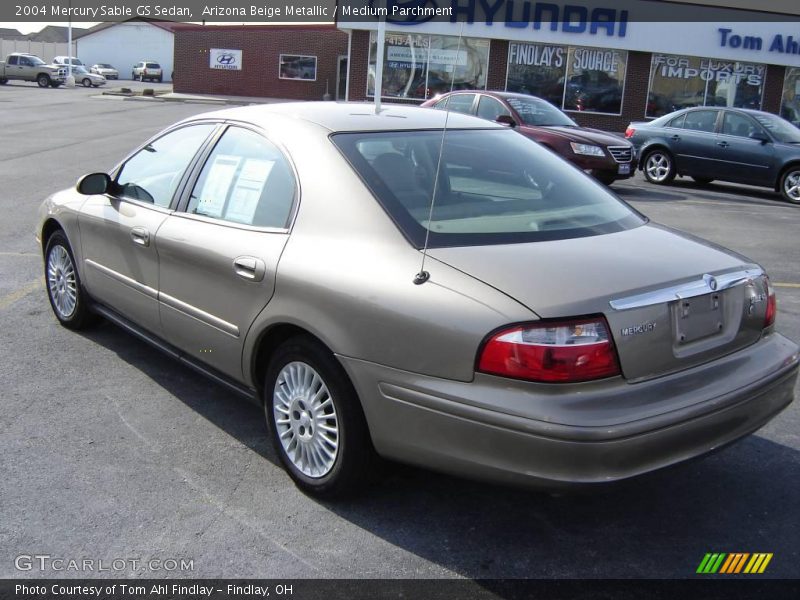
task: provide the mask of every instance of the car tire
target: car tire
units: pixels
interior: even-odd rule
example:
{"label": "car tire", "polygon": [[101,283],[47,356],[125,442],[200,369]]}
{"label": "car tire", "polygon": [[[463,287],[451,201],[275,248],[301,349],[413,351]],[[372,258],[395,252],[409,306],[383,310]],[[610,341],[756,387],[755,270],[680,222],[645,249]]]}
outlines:
{"label": "car tire", "polygon": [[162,83],[163,81],[163,76],[159,76],[157,79],[157,82]]}
{"label": "car tire", "polygon": [[800,165],[794,165],[786,170],[783,174],[780,181],[780,191],[784,199],[793,204],[800,204]]}
{"label": "car tire", "polygon": [[50,77],[46,74],[41,74],[37,76],[36,82],[40,88],[45,88],[51,85],[51,81]]}
{"label": "car tire", "polygon": [[85,78],[82,82],[82,85],[87,88],[92,86],[92,83],[90,79],[89,78]]}
{"label": "car tire", "polygon": [[303,335],[291,338],[278,347],[271,359],[266,373],[264,389],[264,406],[272,443],[284,467],[299,488],[310,495],[327,498],[338,497],[354,493],[368,480],[376,457],[360,402],[353,386],[342,367],[329,350],[311,336]]}
{"label": "car tire", "polygon": [[700,177],[692,176],[692,179],[697,183],[701,185],[707,185],[715,181],[711,178]]}
{"label": "car tire", "polygon": [[672,156],[668,151],[659,148],[650,151],[645,155],[642,163],[645,177],[649,182],[656,184],[665,184],[670,182],[676,177],[676,172],[674,160]]}
{"label": "car tire", "polygon": [[51,235],[47,242],[44,254],[44,271],[48,297],[54,314],[60,323],[65,327],[76,330],[85,328],[98,319],[90,309],[88,297],[82,286],[75,264],[75,260],[69,243],[63,231],[59,230]]}
{"label": "car tire", "polygon": [[4,78],[0,78],[0,85],[6,85],[8,83],[8,79]]}

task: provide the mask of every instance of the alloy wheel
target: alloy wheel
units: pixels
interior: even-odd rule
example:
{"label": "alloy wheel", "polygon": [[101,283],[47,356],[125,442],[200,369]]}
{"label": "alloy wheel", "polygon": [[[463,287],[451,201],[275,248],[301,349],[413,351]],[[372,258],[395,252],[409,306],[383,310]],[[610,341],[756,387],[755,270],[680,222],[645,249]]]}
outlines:
{"label": "alloy wheel", "polygon": [[671,171],[671,160],[668,156],[661,152],[653,152],[648,157],[646,162],[645,169],[651,181],[658,182],[658,183],[663,182],[667,179]]}
{"label": "alloy wheel", "polygon": [[49,253],[47,263],[47,282],[49,292],[56,310],[62,319],[68,319],[73,315],[77,302],[77,288],[75,270],[70,255],[62,245],[54,245]]}
{"label": "alloy wheel", "polygon": [[324,477],[330,472],[336,462],[340,439],[338,419],[334,400],[326,384],[317,371],[305,362],[295,361],[285,365],[278,374],[274,389],[272,405],[274,420],[280,442],[289,460],[300,472],[309,477],[316,478]]}
{"label": "alloy wheel", "polygon": [[791,202],[796,203],[800,203],[800,170],[794,170],[786,175],[783,182],[783,188],[786,198]]}

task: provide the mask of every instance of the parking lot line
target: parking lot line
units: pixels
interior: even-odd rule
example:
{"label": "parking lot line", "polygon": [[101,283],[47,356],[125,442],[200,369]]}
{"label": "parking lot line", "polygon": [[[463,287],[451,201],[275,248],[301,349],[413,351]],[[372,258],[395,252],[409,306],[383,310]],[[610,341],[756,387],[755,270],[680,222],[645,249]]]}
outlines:
{"label": "parking lot line", "polygon": [[800,288],[800,283],[773,283],[772,285],[776,287],[791,288]]}
{"label": "parking lot line", "polygon": [[43,286],[43,279],[37,279],[21,287],[1,298],[0,299],[0,310],[4,310],[16,302],[28,295],[42,288]]}

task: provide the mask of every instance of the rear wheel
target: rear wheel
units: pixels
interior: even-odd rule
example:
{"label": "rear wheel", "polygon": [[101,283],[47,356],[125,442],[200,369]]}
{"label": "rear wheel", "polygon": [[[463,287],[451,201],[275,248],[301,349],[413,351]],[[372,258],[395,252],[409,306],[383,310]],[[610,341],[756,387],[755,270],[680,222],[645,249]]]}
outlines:
{"label": "rear wheel", "polygon": [[48,87],[51,83],[50,77],[46,74],[41,74],[39,75],[38,75],[36,80],[39,87],[44,88]]}
{"label": "rear wheel", "polygon": [[692,179],[697,183],[701,185],[707,185],[714,181],[712,178],[709,178],[692,176]]}
{"label": "rear wheel", "polygon": [[674,161],[672,155],[665,150],[660,149],[656,149],[647,153],[644,159],[644,174],[646,179],[650,182],[656,184],[663,184],[668,183],[673,180],[676,175]]}
{"label": "rear wheel", "polygon": [[49,237],[45,250],[45,276],[49,300],[54,314],[61,324],[71,329],[82,329],[95,320],[95,315],[90,310],[88,304],[88,298],[82,287],[70,245],[63,231],[57,231]]}
{"label": "rear wheel", "polygon": [[353,387],[346,374],[331,352],[310,336],[298,336],[288,340],[277,349],[270,362],[265,379],[265,410],[272,442],[285,468],[298,487],[310,494],[322,497],[334,497],[354,492],[367,480],[375,455],[359,400]]}
{"label": "rear wheel", "polygon": [[790,167],[782,176],[780,184],[780,190],[783,197],[789,202],[796,204],[800,204],[800,165],[795,165],[797,166]]}

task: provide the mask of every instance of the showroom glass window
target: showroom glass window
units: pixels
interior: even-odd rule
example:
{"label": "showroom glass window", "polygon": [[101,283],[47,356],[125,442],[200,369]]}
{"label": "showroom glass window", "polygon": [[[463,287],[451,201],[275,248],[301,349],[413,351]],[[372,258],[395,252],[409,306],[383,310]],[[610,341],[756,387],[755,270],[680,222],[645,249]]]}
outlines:
{"label": "showroom glass window", "polygon": [[317,56],[281,54],[279,58],[279,79],[286,79],[310,81],[315,81],[317,77]]}
{"label": "showroom glass window", "polygon": [[[387,33],[385,40],[385,52],[383,70],[382,96],[393,98],[411,98],[423,100],[451,90],[451,84],[454,89],[485,89],[489,50],[489,39],[461,38],[460,43],[458,36],[447,36],[420,34]],[[367,95],[374,97],[377,48],[376,33],[372,31],[370,41],[370,57],[367,88]]]}
{"label": "showroom glass window", "polygon": [[780,113],[782,117],[796,126],[800,127],[800,67],[786,68]]}
{"label": "showroom glass window", "polygon": [[118,173],[116,181],[120,188],[120,196],[126,198],[154,204],[163,208],[168,207],[186,168],[201,146],[215,128],[216,124],[204,124],[183,127],[168,133],[147,145],[131,157],[122,167]]}
{"label": "showroom glass window", "polygon": [[766,66],[762,64],[694,57],[654,54],[652,58],[646,116],[654,118],[679,109],[696,106],[723,106],[756,109],[761,108],[766,70]]}
{"label": "showroom glass window", "polygon": [[510,43],[509,48],[506,90],[538,96],[565,110],[615,114],[621,113],[628,52],[616,50],[582,47],[570,47],[540,44]]}
{"label": "showroom glass window", "polygon": [[268,228],[286,228],[296,192],[295,177],[287,160],[278,148],[258,133],[237,127],[231,127],[223,135],[206,162],[192,192],[187,212],[229,222]]}

